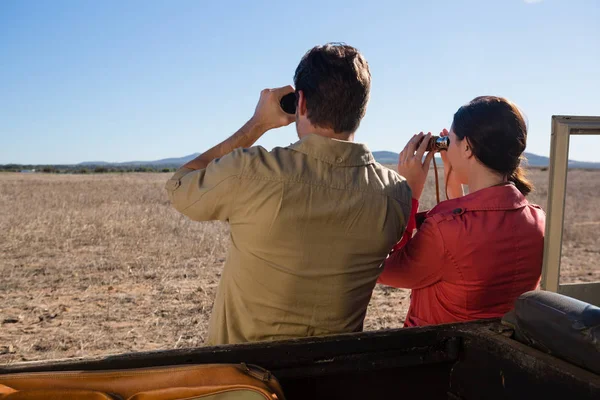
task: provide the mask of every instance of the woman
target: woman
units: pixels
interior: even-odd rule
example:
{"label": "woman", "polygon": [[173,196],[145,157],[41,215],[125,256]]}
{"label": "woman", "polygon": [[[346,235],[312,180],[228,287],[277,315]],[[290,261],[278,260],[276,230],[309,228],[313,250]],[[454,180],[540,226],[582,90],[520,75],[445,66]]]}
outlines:
{"label": "woman", "polygon": [[[520,164],[521,156],[526,146],[527,129],[524,117],[516,106],[505,98],[487,96],[476,98],[455,113],[450,133],[445,130],[441,135],[450,137],[449,150],[441,152],[447,184],[446,189],[449,200],[441,202],[429,212],[417,213],[418,204],[433,155],[430,151],[422,162],[431,133],[414,135],[400,155],[398,170],[407,180],[413,192],[413,209],[405,235],[389,256],[379,282],[396,287],[412,289],[411,302],[404,326],[418,326],[499,317],[511,309],[516,298],[524,292],[535,289],[540,280],[543,252],[545,215],[540,207],[529,204],[525,197],[533,188],[525,178]],[[469,194],[463,195],[462,184],[468,185]]]}

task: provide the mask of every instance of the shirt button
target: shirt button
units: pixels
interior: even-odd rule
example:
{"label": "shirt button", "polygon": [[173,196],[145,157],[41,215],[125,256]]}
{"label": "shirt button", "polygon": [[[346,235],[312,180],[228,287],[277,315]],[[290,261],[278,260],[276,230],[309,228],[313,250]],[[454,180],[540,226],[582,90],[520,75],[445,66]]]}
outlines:
{"label": "shirt button", "polygon": [[463,210],[462,208],[457,208],[452,211],[453,213],[453,214],[457,215],[462,214]]}
{"label": "shirt button", "polygon": [[167,186],[169,190],[174,190],[178,188],[181,184],[180,180],[175,180],[171,179],[167,182]]}
{"label": "shirt button", "polygon": [[341,164],[343,161],[344,160],[340,157],[339,157],[337,158],[336,159],[336,163]]}

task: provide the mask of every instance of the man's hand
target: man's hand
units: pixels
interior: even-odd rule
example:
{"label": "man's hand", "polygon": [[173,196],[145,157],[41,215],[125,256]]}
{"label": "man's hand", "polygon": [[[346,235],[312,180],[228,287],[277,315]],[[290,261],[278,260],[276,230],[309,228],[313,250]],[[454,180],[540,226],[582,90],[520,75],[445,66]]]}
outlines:
{"label": "man's hand", "polygon": [[281,108],[280,101],[283,96],[289,93],[294,92],[294,88],[290,86],[273,89],[266,89],[261,92],[260,98],[255,110],[254,116],[243,126],[236,132],[232,136],[203,153],[190,162],[186,163],[183,167],[194,170],[206,168],[210,162],[227,154],[238,148],[247,148],[251,146],[268,130],[288,125],[295,121],[295,116],[285,113]]}
{"label": "man's hand", "polygon": [[280,106],[280,101],[282,97],[289,93],[294,92],[294,88],[288,85],[284,87],[272,89],[265,89],[261,91],[260,98],[255,110],[254,115],[251,120],[255,125],[262,127],[265,131],[289,125],[290,124],[295,121],[295,116],[285,113]]}
{"label": "man's hand", "polygon": [[[398,165],[398,173],[406,179],[408,184],[411,189],[413,198],[419,200],[423,191],[425,182],[434,153],[429,151],[423,162],[423,157],[426,151],[427,146],[431,137],[431,132],[424,136],[422,132],[413,136],[400,154]],[[421,139],[422,141],[417,149],[417,145]]]}

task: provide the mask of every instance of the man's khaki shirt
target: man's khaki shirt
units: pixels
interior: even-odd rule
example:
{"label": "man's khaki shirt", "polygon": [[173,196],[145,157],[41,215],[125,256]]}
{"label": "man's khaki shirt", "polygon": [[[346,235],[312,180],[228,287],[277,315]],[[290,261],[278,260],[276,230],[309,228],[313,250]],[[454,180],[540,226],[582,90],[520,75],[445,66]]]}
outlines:
{"label": "man's khaki shirt", "polygon": [[288,147],[274,149],[270,152],[261,147],[240,149],[212,162],[203,170],[180,169],[166,184],[170,199],[177,210],[195,221],[222,220],[230,223],[231,246],[219,285],[209,325],[208,344],[212,345],[265,340],[273,340],[361,331],[368,304],[383,262],[391,248],[402,237],[411,207],[411,192],[405,180],[395,172],[378,164],[365,145],[331,139],[312,134]]}

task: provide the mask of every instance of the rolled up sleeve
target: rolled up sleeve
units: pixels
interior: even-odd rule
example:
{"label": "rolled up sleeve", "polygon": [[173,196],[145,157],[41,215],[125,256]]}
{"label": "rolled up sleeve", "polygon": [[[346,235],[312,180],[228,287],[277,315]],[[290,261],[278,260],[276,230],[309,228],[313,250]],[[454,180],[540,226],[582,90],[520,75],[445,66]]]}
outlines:
{"label": "rolled up sleeve", "polygon": [[195,221],[221,220],[226,221],[230,219],[233,207],[233,201],[239,185],[239,179],[242,174],[245,160],[247,157],[245,149],[237,149],[221,158],[213,160],[205,169],[196,170],[181,168],[166,182],[165,189],[174,208],[187,217]]}

